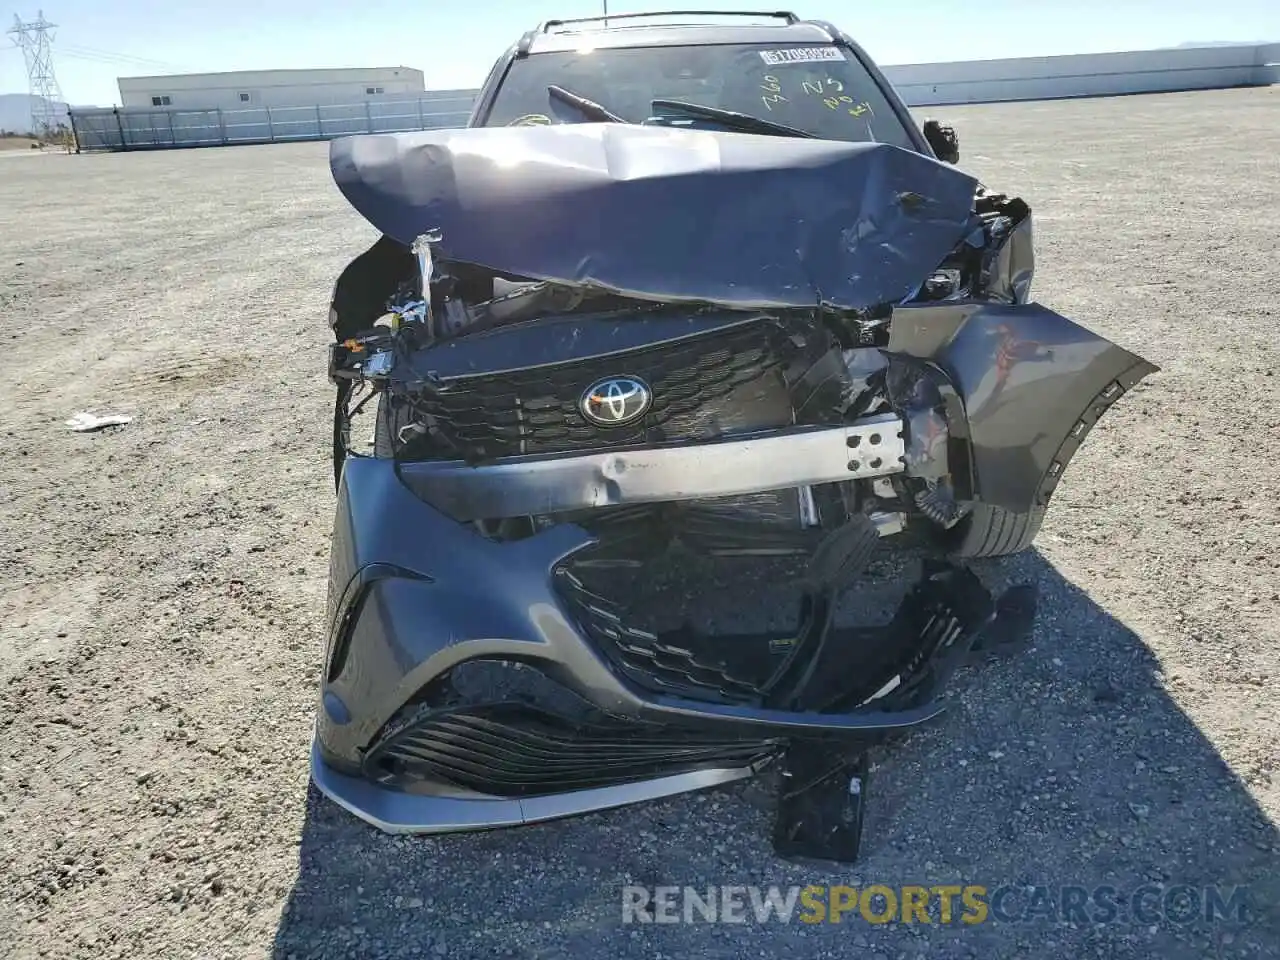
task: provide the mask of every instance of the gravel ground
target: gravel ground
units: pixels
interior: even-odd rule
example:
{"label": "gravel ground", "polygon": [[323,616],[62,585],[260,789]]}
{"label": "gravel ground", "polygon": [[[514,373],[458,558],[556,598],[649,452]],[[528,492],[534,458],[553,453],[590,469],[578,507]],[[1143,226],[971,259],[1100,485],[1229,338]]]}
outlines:
{"label": "gravel ground", "polygon": [[[394,839],[374,833],[309,792],[306,757],[318,667],[332,497],[328,457],[331,389],[324,379],[325,303],[336,272],[373,236],[329,183],[323,144],[33,159],[0,168],[0,327],[11,362],[0,422],[8,449],[0,471],[0,952],[19,957],[683,957],[687,956],[1280,957],[1280,751],[1280,500],[1275,258],[1280,226],[1280,88],[937,110],[960,130],[966,166],[1036,208],[1040,261],[1037,298],[1163,366],[1103,421],[1072,465],[1036,547],[994,575],[1040,580],[1044,599],[1034,647],[1020,658],[965,671],[945,722],[876,757],[863,860],[853,868],[783,864],[769,851],[770,783],[763,781],[562,823],[441,839]],[[621,885],[860,883],[1016,885],[1026,907],[1026,886],[1113,886],[1122,901],[1144,884],[1247,884],[1249,919],[1211,924],[1122,915],[1116,922],[992,922],[970,927],[892,924],[622,925]],[[133,424],[94,435],[71,434],[62,421],[78,410],[133,413]]]}

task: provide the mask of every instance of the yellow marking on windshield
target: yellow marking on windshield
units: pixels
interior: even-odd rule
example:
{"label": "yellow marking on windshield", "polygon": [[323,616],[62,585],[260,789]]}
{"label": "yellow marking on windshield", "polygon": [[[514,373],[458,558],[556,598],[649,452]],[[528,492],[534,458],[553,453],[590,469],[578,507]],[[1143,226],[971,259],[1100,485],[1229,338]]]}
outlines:
{"label": "yellow marking on windshield", "polygon": [[781,94],[782,88],[777,78],[773,76],[767,75],[762,79],[761,88],[764,92],[760,98],[768,110],[772,111],[772,104],[789,101]]}
{"label": "yellow marking on windshield", "polygon": [[[804,80],[800,83],[801,102],[811,97],[820,100],[832,111],[847,112],[851,117],[860,118],[866,115],[874,115],[873,108],[868,101],[859,101],[844,93],[845,86],[841,80],[829,76]],[[762,102],[768,110],[774,111],[774,104],[790,102],[784,94],[782,85],[778,77],[773,75],[764,75],[760,84]]]}

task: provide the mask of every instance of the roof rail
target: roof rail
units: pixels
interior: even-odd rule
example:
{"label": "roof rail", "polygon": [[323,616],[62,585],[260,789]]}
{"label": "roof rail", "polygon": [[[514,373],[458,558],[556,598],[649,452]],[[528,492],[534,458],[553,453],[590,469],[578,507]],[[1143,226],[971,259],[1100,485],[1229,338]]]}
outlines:
{"label": "roof rail", "polygon": [[537,35],[541,29],[536,29],[527,31],[523,34],[517,44],[516,51],[517,58],[526,58]]}
{"label": "roof rail", "polygon": [[800,22],[796,14],[788,11],[690,10],[669,10],[660,11],[614,14],[592,17],[548,20],[538,26],[535,32],[542,33],[549,33],[553,27],[603,22],[614,20],[684,16],[743,17],[753,17],[785,20],[790,25]]}

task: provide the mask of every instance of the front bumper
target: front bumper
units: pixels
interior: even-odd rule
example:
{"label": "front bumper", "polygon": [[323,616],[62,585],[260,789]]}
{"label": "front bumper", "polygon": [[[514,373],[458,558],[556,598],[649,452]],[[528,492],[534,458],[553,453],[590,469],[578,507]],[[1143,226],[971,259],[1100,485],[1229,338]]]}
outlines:
{"label": "front bumper", "polygon": [[[841,704],[826,694],[809,704],[788,696],[733,697],[705,687],[691,695],[636,682],[634,672],[615,661],[578,606],[557,587],[563,562],[595,541],[584,529],[565,523],[519,541],[501,543],[487,539],[415,496],[392,460],[351,457],[344,466],[332,549],[328,644],[312,756],[312,776],[319,788],[347,810],[383,829],[399,832],[440,832],[521,823],[616,806],[747,777],[777,756],[790,739],[864,741],[929,720],[944,709],[932,694],[943,678],[940,674],[907,696],[890,695],[862,704]],[[539,713],[503,690],[482,694],[471,704],[459,704],[455,691],[441,699],[441,683],[468,666],[496,662],[535,678],[561,700]],[[848,659],[846,638],[825,620],[795,642],[809,645],[800,672],[858,670]],[[923,626],[958,650],[993,617],[985,592]],[[495,706],[508,708],[500,719],[477,713]],[[923,624],[913,620],[898,627],[918,634]]]}
{"label": "front bumper", "polygon": [[[924,722],[943,712],[938,692],[969,651],[1001,630],[1006,601],[995,602],[970,572],[930,565],[889,626],[861,632],[833,627],[830,597],[848,586],[876,536],[870,521],[848,523],[820,548],[798,635],[787,639],[777,668],[745,677],[697,660],[682,644],[629,628],[578,586],[565,567],[596,540],[582,527],[565,522],[507,543],[482,537],[468,519],[741,494],[901,471],[903,424],[893,419],[831,428],[803,428],[693,447],[519,459],[479,467],[348,457],[342,473],[331,553],[328,634],[312,764],[315,783],[349,811],[386,830],[431,832],[520,823],[615,806],[746,776],[796,743],[857,745]],[[950,304],[897,311],[889,350],[926,361],[946,385],[952,436],[963,442],[968,496],[1017,518],[1044,509],[1075,450],[1102,411],[1154,367],[1038,305]],[[496,665],[514,677],[532,677],[556,705],[531,707],[525,691],[496,684],[466,691],[458,683],[471,668]],[[731,639],[762,648],[759,636]],[[888,456],[866,457],[882,444]]]}

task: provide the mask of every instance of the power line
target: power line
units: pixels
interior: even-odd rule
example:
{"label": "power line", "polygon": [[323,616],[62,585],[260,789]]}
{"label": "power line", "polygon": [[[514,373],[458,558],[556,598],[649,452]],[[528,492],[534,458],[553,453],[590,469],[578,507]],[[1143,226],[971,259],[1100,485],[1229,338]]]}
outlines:
{"label": "power line", "polygon": [[121,68],[143,69],[154,70],[165,68],[177,69],[173,64],[141,63],[137,61],[121,59],[114,59],[98,56],[60,50],[60,55],[68,59],[73,59],[89,63]]}
{"label": "power line", "polygon": [[59,114],[63,97],[54,71],[52,55],[52,31],[56,26],[47,20],[41,9],[35,21],[25,23],[15,14],[13,27],[8,31],[23,52],[28,74],[33,130],[37,136],[47,136],[63,123]]}
{"label": "power line", "polygon": [[62,54],[84,60],[131,65],[159,67],[176,67],[177,65],[167,61],[104,50],[92,47],[68,44],[62,44],[59,49]]}

